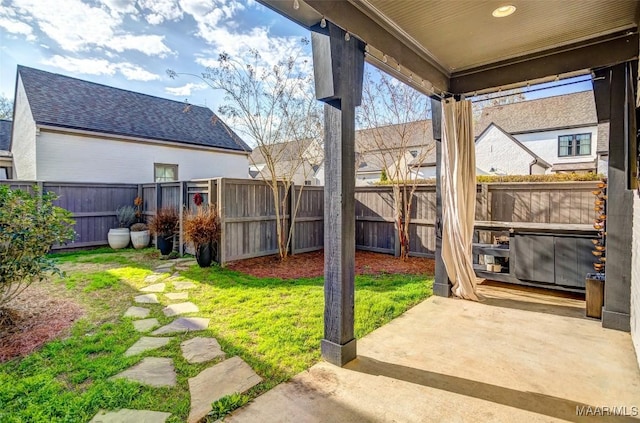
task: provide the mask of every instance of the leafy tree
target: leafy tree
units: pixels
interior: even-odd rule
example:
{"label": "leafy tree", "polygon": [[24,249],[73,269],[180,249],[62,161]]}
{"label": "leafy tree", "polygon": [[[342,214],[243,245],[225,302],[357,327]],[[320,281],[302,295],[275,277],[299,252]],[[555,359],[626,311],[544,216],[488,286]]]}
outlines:
{"label": "leafy tree", "polygon": [[387,170],[383,168],[381,171],[380,182],[384,182],[388,181],[388,177],[386,171]]}
{"label": "leafy tree", "polygon": [[0,188],[0,324],[3,319],[2,307],[18,295],[32,283],[44,279],[49,272],[60,273],[53,260],[46,256],[52,245],[64,243],[73,239],[74,233],[72,226],[74,222],[69,211],[56,206],[52,202],[58,197],[52,193],[45,193],[41,195],[35,186],[32,193],[21,190],[13,190],[4,184]]}
{"label": "leafy tree", "polygon": [[3,95],[0,95],[0,119],[11,120],[12,120],[13,114],[13,102]]}
{"label": "leafy tree", "polygon": [[[224,93],[224,104],[217,109],[234,127],[259,149],[265,164],[258,173],[270,188],[275,205],[276,227],[279,255],[283,260],[287,257],[292,235],[291,231],[287,234],[285,223],[290,190],[296,176],[302,175],[305,181],[313,169],[305,155],[311,140],[321,142],[322,127],[321,108],[314,95],[311,63],[303,57],[302,49],[294,49],[289,57],[279,60],[275,65],[269,65],[256,49],[251,49],[243,57],[236,58],[224,53],[219,55],[216,66],[210,67],[200,75],[195,75],[211,87]],[[294,220],[302,195],[298,197],[290,218]],[[168,71],[169,76],[175,78],[179,73]],[[301,40],[304,45],[308,44],[308,40]],[[257,168],[258,163],[251,163]]]}
{"label": "leafy tree", "polygon": [[427,119],[430,115],[430,102],[428,97],[382,72],[377,70],[373,73],[367,73],[363,86],[363,99],[358,118],[361,124],[367,128],[360,131],[361,135],[357,146],[361,156],[368,156],[366,162],[376,164],[382,169],[381,180],[387,179],[387,183],[393,187],[394,221],[399,234],[400,252],[402,258],[407,259],[409,252],[411,209],[414,196],[420,177],[419,170],[435,146],[426,144],[428,127]]}

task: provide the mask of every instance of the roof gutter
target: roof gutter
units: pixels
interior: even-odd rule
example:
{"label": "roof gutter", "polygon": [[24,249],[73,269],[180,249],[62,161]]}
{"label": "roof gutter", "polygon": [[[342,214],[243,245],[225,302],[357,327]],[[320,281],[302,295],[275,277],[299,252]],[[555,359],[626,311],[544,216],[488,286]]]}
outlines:
{"label": "roof gutter", "polygon": [[217,147],[177,142],[158,140],[154,139],[105,133],[65,127],[36,123],[35,129],[81,136],[84,135],[95,138],[115,140],[125,142],[144,142],[145,144],[165,146],[168,147],[219,152],[223,153],[249,156],[252,151],[244,151],[234,150]]}

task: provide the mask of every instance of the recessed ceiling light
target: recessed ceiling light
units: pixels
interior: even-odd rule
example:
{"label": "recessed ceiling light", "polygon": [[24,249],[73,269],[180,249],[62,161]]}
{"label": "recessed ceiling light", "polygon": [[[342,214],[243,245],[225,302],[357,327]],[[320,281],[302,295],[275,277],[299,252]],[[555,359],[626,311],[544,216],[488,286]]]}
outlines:
{"label": "recessed ceiling light", "polygon": [[516,11],[516,7],[512,5],[507,5],[496,8],[492,13],[492,15],[497,18],[504,17],[508,16],[512,14]]}

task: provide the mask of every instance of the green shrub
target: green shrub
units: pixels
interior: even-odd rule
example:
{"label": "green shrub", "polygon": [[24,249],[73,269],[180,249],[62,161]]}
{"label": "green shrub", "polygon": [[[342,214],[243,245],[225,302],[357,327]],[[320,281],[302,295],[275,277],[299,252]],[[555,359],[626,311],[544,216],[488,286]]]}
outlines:
{"label": "green shrub", "polygon": [[[501,183],[524,182],[558,182],[581,181],[600,181],[605,177],[601,174],[589,173],[559,173],[557,174],[529,175],[477,175],[476,179],[478,183]],[[435,185],[436,178],[417,180],[418,185]],[[375,183],[378,185],[393,185],[398,182],[391,180]],[[408,184],[413,184],[414,181],[409,181]]]}
{"label": "green shrub", "polygon": [[50,272],[60,273],[53,260],[46,255],[52,245],[64,243],[73,239],[75,235],[72,226],[74,222],[69,211],[53,205],[53,201],[58,197],[52,193],[44,193],[40,196],[35,186],[32,193],[20,190],[12,190],[3,184],[0,188],[0,308],[10,300],[18,295],[34,281],[41,280]]}

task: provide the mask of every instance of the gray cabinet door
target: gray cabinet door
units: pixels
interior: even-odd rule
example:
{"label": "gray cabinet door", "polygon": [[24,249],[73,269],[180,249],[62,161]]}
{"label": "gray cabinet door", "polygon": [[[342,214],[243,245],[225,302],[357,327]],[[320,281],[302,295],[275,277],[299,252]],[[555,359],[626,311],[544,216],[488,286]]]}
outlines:
{"label": "gray cabinet door", "polygon": [[555,283],[554,236],[515,234],[514,239],[515,260],[515,276],[519,279],[526,281],[548,283]]}
{"label": "gray cabinet door", "polygon": [[584,288],[586,274],[593,271],[592,265],[595,257],[590,253],[593,246],[589,238],[555,237],[555,283],[559,285]]}

